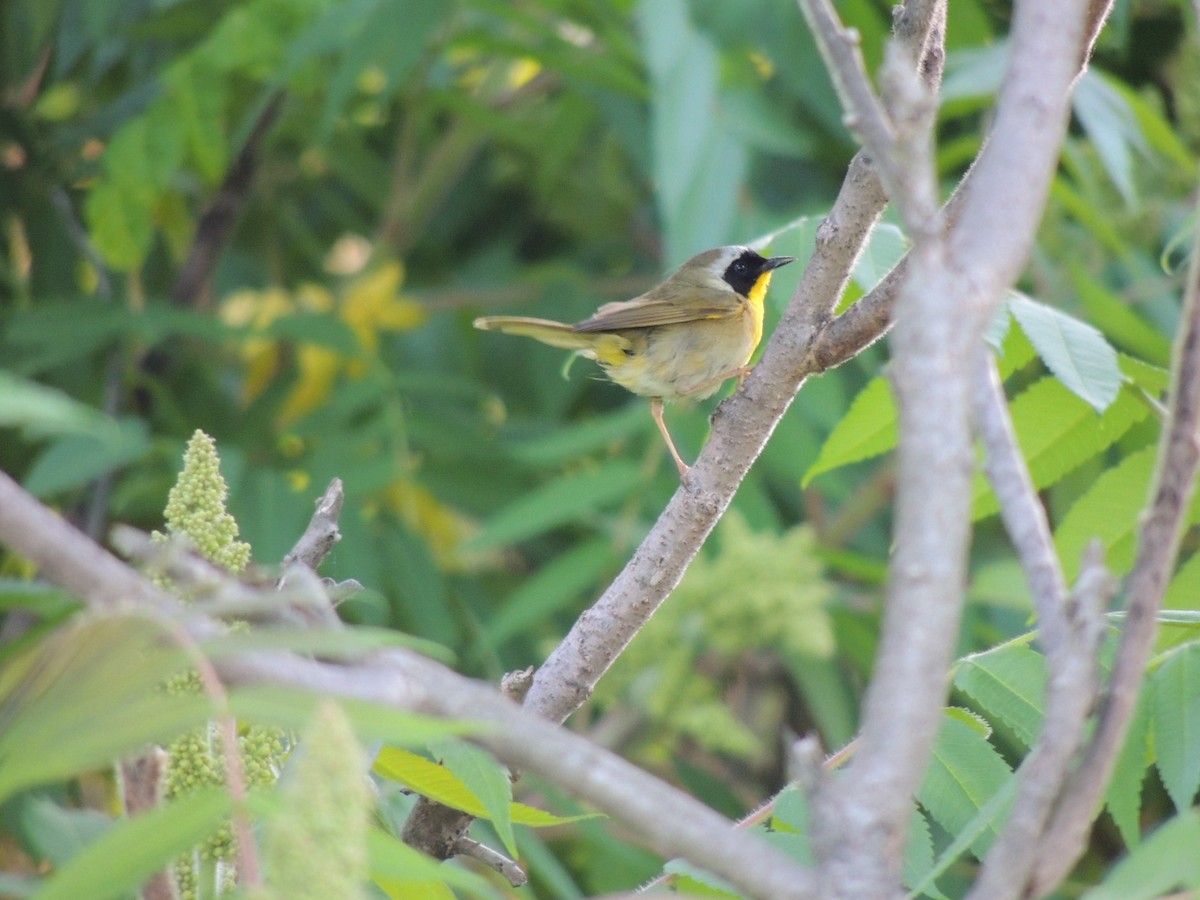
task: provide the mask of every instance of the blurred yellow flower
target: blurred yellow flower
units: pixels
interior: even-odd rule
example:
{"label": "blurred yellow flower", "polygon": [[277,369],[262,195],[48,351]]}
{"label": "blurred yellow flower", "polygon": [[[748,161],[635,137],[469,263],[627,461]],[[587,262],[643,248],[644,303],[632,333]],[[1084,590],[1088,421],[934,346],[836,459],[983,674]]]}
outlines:
{"label": "blurred yellow flower", "polygon": [[404,277],[404,269],[400,263],[393,262],[379,267],[350,283],[343,295],[339,315],[354,331],[364,349],[377,350],[380,331],[408,331],[418,327],[425,322],[425,312],[419,304],[399,295],[398,291]]}
{"label": "blurred yellow flower", "polygon": [[[402,264],[394,261],[379,265],[347,283],[337,295],[321,285],[305,283],[291,293],[280,287],[237,291],[225,297],[218,312],[224,323],[258,332],[265,331],[279,318],[300,313],[333,313],[353,331],[361,352],[349,355],[313,342],[298,342],[293,355],[298,372],[295,384],[282,405],[278,424],[286,426],[321,406],[330,396],[340,377],[360,378],[367,370],[367,358],[378,352],[381,332],[414,330],[424,323],[427,315],[419,303],[399,294],[405,272]],[[265,336],[244,338],[240,350],[246,365],[243,399],[248,404],[260,395],[279,373],[282,357],[280,340]]]}
{"label": "blurred yellow flower", "polygon": [[413,532],[422,536],[430,548],[438,567],[445,571],[460,571],[483,564],[496,564],[496,551],[488,551],[472,554],[464,554],[461,549],[462,544],[479,532],[480,526],[466,515],[444,504],[423,487],[408,479],[402,479],[392,483],[383,493],[383,503]]}
{"label": "blurred yellow flower", "polygon": [[311,477],[309,473],[300,469],[292,469],[285,474],[290,488],[293,492],[298,493],[306,491],[311,483]]}

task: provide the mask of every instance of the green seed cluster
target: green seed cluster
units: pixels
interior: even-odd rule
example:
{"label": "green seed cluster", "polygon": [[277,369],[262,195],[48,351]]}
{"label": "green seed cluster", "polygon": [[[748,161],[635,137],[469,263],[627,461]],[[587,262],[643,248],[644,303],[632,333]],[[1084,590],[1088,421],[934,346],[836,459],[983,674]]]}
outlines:
{"label": "green seed cluster", "polygon": [[214,439],[198,429],[189,442],[183,457],[183,469],[169,494],[165,512],[167,534],[185,534],[207,560],[234,573],[242,571],[250,561],[250,544],[237,540],[239,531],[236,521],[226,510],[227,485],[219,470],[219,460]]}
{"label": "green seed cluster", "polygon": [[[182,471],[170,492],[165,512],[166,534],[154,534],[156,540],[166,540],[169,535],[185,535],[207,560],[233,573],[241,572],[249,563],[251,547],[238,539],[238,524],[226,510],[227,486],[219,470],[219,459],[213,439],[197,429],[184,452]],[[220,737],[211,723],[177,739],[169,745],[166,797],[169,801],[207,787],[225,784],[226,776]],[[219,895],[231,894],[236,886],[235,845],[231,826],[227,823],[173,865],[180,900],[199,900],[202,868],[210,874],[202,883],[216,884]],[[253,725],[242,728],[237,741],[248,787],[274,784],[289,749],[286,731],[274,727]],[[163,688],[170,694],[199,693],[204,689],[198,673],[192,670],[170,678]],[[170,587],[165,578],[157,579]]]}

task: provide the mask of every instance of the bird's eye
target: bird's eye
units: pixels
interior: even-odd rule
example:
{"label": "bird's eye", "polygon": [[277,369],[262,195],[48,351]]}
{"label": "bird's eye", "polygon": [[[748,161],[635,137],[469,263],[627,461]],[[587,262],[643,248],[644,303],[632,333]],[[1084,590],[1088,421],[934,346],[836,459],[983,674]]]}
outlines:
{"label": "bird's eye", "polygon": [[734,264],[734,269],[741,272],[746,270],[746,264],[744,260],[738,259]]}

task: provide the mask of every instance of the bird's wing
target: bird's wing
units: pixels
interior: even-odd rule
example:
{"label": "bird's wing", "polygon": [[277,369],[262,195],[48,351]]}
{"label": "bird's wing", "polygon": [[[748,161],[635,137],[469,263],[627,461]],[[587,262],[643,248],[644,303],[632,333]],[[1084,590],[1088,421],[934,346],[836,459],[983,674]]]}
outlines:
{"label": "bird's wing", "polygon": [[682,289],[675,288],[664,290],[665,284],[633,300],[613,302],[603,305],[591,317],[571,327],[574,332],[600,332],[678,324],[705,319],[723,318],[736,314],[743,304],[732,290],[690,285]]}

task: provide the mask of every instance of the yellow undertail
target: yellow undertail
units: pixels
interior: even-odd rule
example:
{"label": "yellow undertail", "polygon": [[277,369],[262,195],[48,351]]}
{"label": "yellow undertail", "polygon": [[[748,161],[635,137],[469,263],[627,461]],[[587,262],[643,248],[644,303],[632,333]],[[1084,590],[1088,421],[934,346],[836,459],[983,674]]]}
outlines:
{"label": "yellow undertail", "polygon": [[529,337],[551,346],[576,351],[583,355],[607,365],[617,365],[625,360],[625,351],[630,347],[630,340],[618,334],[602,332],[584,333],[573,331],[571,325],[541,318],[510,316],[478,317],[473,324],[475,328]]}

